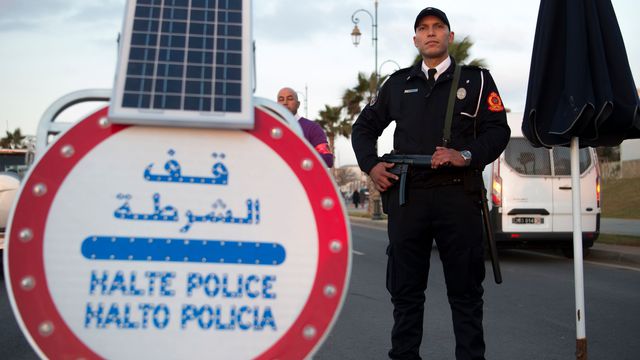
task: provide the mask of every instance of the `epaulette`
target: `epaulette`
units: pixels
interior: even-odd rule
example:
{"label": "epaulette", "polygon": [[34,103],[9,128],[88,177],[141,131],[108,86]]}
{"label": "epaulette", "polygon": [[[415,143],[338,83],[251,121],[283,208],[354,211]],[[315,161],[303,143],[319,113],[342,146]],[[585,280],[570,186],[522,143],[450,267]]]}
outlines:
{"label": "epaulette", "polygon": [[412,67],[406,67],[408,68],[404,68],[400,69],[385,77],[383,81],[381,82],[380,87],[381,87],[388,81],[392,78],[400,77],[404,77],[410,71]]}
{"label": "epaulette", "polygon": [[413,66],[410,67],[402,68],[389,75],[388,77],[397,76],[404,74],[405,74],[411,70]]}
{"label": "epaulette", "polygon": [[461,68],[466,69],[473,70],[484,71],[488,72],[489,70],[489,69],[476,65],[472,65],[466,64],[461,66],[463,67]]}

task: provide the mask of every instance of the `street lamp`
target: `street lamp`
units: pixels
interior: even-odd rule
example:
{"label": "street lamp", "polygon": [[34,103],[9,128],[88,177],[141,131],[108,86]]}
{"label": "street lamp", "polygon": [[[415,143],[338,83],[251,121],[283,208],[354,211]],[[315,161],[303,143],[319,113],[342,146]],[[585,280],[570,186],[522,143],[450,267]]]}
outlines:
{"label": "street lamp", "polygon": [[373,35],[372,39],[374,47],[374,56],[375,58],[374,73],[376,76],[376,86],[379,81],[378,64],[378,36],[377,32],[378,28],[378,0],[374,0],[374,14],[364,9],[359,9],[354,12],[351,17],[352,22],[354,23],[354,27],[351,33],[352,41],[355,46],[359,46],[360,40],[362,34],[357,24],[359,23],[360,19],[356,15],[361,12],[366,13],[371,18],[372,24],[372,31]]}
{"label": "street lamp", "polygon": [[358,46],[360,42],[361,34],[360,30],[356,24],[353,29],[351,34],[352,38],[352,43],[353,41],[354,46]]}

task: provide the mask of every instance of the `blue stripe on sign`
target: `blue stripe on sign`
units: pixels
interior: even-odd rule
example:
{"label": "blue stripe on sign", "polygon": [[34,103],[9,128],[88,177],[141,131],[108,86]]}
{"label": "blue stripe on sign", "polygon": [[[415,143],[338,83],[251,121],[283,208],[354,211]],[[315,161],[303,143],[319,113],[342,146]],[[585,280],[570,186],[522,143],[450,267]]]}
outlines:
{"label": "blue stripe on sign", "polygon": [[238,264],[269,265],[273,266],[282,264],[286,257],[285,247],[277,243],[252,242],[248,241],[196,240],[191,239],[108,236],[89,236],[82,243],[81,252],[84,257],[91,260],[147,261],[160,262],[221,263]]}

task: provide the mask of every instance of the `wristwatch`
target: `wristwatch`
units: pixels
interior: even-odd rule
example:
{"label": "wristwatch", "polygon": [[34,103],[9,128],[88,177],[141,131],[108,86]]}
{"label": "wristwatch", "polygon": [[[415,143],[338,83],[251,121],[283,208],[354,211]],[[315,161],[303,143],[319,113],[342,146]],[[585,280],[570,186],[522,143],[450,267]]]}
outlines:
{"label": "wristwatch", "polygon": [[472,158],[472,154],[471,152],[467,150],[464,150],[460,152],[460,153],[465,162],[465,166],[469,166],[470,163]]}

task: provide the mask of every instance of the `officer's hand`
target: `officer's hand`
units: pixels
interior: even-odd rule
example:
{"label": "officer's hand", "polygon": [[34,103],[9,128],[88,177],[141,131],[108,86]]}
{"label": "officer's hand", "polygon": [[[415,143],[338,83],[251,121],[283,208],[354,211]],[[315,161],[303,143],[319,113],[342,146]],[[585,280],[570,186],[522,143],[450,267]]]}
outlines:
{"label": "officer's hand", "polygon": [[437,169],[441,167],[452,166],[458,167],[462,167],[466,166],[465,161],[461,154],[457,150],[449,148],[441,147],[436,147],[436,150],[433,155],[431,165],[432,169]]}
{"label": "officer's hand", "polygon": [[375,187],[378,191],[383,192],[387,190],[393,184],[389,179],[398,180],[398,176],[387,171],[395,165],[393,163],[379,162],[372,168],[369,174],[374,183]]}

